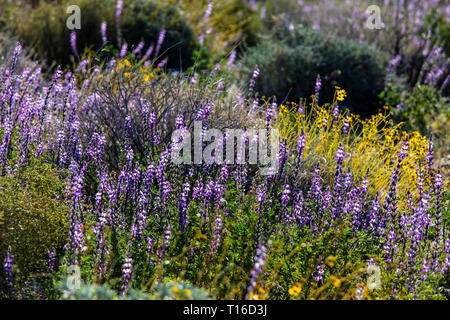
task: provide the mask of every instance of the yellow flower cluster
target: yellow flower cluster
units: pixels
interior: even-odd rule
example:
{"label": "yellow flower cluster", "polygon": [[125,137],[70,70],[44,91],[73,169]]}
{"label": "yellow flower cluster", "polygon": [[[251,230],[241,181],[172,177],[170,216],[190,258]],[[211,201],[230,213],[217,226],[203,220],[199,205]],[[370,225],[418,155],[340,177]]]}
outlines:
{"label": "yellow flower cluster", "polygon": [[[142,81],[147,82],[151,79],[155,79],[155,72],[150,68],[152,67],[133,66],[130,62],[129,60],[125,59],[121,60],[118,60],[115,70],[116,72],[120,72],[123,71],[123,73],[124,77],[129,78],[130,78],[132,74],[136,74],[141,76],[142,77]],[[156,68],[156,71],[159,71],[159,68]],[[138,70],[137,71],[139,72],[132,72],[134,71]],[[132,79],[135,80],[137,79]]]}
{"label": "yellow flower cluster", "polygon": [[[413,196],[417,195],[416,183],[419,172],[423,172],[426,185],[432,183],[429,171],[425,169],[429,141],[417,132],[408,133],[401,130],[401,124],[393,125],[390,114],[385,111],[363,120],[357,115],[351,113],[347,110],[334,117],[333,110],[336,100],[341,101],[346,95],[346,91],[337,87],[333,104],[321,107],[311,103],[309,108],[301,115],[298,111],[298,104],[288,102],[280,108],[278,117],[275,121],[275,125],[287,142],[290,150],[296,150],[297,139],[303,133],[306,137],[306,145],[303,155],[303,165],[306,171],[321,163],[322,171],[328,170],[328,177],[332,183],[335,166],[335,157],[338,146],[342,145],[346,154],[343,166],[344,171],[350,170],[358,182],[366,175],[370,182],[369,191],[372,196],[378,193],[383,201],[390,186],[390,177],[395,168],[400,146],[403,141],[409,141],[409,152],[402,165],[398,187],[398,193],[401,197],[400,206],[407,204],[405,198],[407,189],[412,190]],[[303,99],[301,103],[306,107],[307,101]]]}
{"label": "yellow flower cluster", "polygon": [[297,298],[300,294],[302,290],[302,283],[298,282],[297,282],[288,290],[289,296],[290,294],[293,298]]}

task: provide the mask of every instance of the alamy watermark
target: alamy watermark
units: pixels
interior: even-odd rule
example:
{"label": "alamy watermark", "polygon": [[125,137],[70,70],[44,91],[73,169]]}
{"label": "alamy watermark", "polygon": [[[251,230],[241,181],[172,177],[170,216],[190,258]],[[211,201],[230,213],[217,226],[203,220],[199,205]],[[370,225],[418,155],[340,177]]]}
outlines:
{"label": "alamy watermark", "polygon": [[280,135],[278,129],[251,129],[247,130],[239,129],[225,129],[223,133],[220,129],[208,129],[204,128],[201,121],[194,121],[193,129],[193,133],[185,128],[175,130],[172,135],[172,146],[171,153],[172,161],[176,164],[246,164],[261,165],[260,174],[265,175],[273,175],[277,173],[279,164],[278,158],[280,139]]}
{"label": "alamy watermark", "polygon": [[66,25],[69,30],[81,29],[81,10],[79,6],[77,5],[71,5],[67,7],[66,12],[66,13],[71,15],[66,19]]}
{"label": "alamy watermark", "polygon": [[369,29],[371,30],[375,29],[380,30],[378,29],[383,29],[385,26],[381,19],[381,11],[379,6],[375,5],[370,5],[366,10],[366,12],[371,15],[367,18],[365,26]]}

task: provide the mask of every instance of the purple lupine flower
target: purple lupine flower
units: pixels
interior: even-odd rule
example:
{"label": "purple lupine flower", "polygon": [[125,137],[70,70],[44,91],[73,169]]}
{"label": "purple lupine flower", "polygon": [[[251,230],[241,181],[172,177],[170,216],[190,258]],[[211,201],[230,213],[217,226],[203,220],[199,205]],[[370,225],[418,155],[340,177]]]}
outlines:
{"label": "purple lupine flower", "polygon": [[133,260],[130,254],[124,259],[124,263],[122,266],[122,281],[121,292],[122,296],[124,294],[126,290],[130,279],[131,279],[132,267]]}
{"label": "purple lupine flower", "polygon": [[105,21],[104,20],[101,24],[100,28],[103,44],[106,44],[107,40],[107,34],[106,36],[107,26],[107,22]]}
{"label": "purple lupine flower", "polygon": [[402,166],[402,162],[408,153],[409,144],[407,141],[403,141],[401,145],[400,150],[397,157],[397,164],[391,174],[390,180],[391,184],[386,200],[386,206],[388,215],[393,219],[396,213],[397,206],[396,199],[396,189],[399,179],[400,170]]}
{"label": "purple lupine flower", "polygon": [[252,94],[253,92],[254,87],[257,79],[260,73],[260,69],[257,67],[256,67],[253,73],[250,81],[249,90],[249,94]]}
{"label": "purple lupine flower", "polygon": [[220,81],[217,86],[216,93],[217,94],[222,91],[224,87],[224,83],[221,81]]}
{"label": "purple lupine flower", "polygon": [[422,262],[421,275],[422,273],[422,281],[426,280],[428,278],[429,274],[430,270],[431,272],[431,268],[430,261],[427,259],[423,259]]}
{"label": "purple lupine flower", "polygon": [[391,73],[393,68],[401,61],[401,55],[398,55],[396,56],[390,61],[387,73],[388,78],[390,78]]}
{"label": "purple lupine flower", "polygon": [[290,222],[293,220],[291,216],[287,214],[287,206],[290,199],[290,195],[291,191],[290,186],[289,184],[285,184],[283,187],[282,196],[281,195],[282,210],[282,214],[283,214],[282,218],[283,222]]}
{"label": "purple lupine flower", "polygon": [[253,101],[251,106],[251,110],[249,111],[254,112],[258,109],[259,105],[259,99],[257,98],[256,97]]}
{"label": "purple lupine flower", "polygon": [[340,144],[336,152],[335,160],[337,165],[341,166],[345,157],[345,154],[344,147],[341,145]]}
{"label": "purple lupine flower", "polygon": [[293,208],[293,215],[299,227],[306,225],[308,223],[307,222],[302,215],[303,209],[303,201],[304,203],[303,195],[301,191],[294,191],[294,196],[293,203],[294,201]]}
{"label": "purple lupine flower", "polygon": [[236,54],[237,54],[235,49],[233,50],[232,50],[228,59],[227,64],[228,67],[232,67],[234,64],[234,62],[236,58]]}
{"label": "purple lupine flower", "polygon": [[339,115],[339,105],[337,101],[334,106],[333,111],[332,113],[334,117],[333,119],[333,123],[337,123],[337,122]]}
{"label": "purple lupine flower", "polygon": [[55,271],[56,257],[56,253],[54,249],[52,247],[52,249],[47,251],[48,257],[48,261],[47,259],[48,266],[50,273],[56,272]]}
{"label": "purple lupine flower", "polygon": [[342,136],[346,136],[348,132],[349,126],[349,122],[347,118],[348,117],[345,117],[342,128],[341,127],[342,135]]}
{"label": "purple lupine flower", "polygon": [[194,200],[198,200],[198,199],[202,198],[203,194],[203,189],[204,185],[201,178],[197,180],[193,188],[192,197]]}
{"label": "purple lupine flower", "polygon": [[222,218],[220,214],[218,214],[213,224],[214,225],[213,230],[212,241],[210,250],[210,254],[213,256],[216,254],[218,249],[220,245],[222,233],[223,223]]}
{"label": "purple lupine flower", "polygon": [[[435,176],[434,186],[435,198],[435,210],[436,224],[437,226],[441,226],[442,218],[441,197],[442,188],[443,184],[442,175],[439,170]],[[442,226],[439,231],[439,235],[441,238],[443,237],[444,227]]]}
{"label": "purple lupine flower", "polygon": [[210,33],[211,31],[206,30],[206,27],[208,19],[212,12],[214,5],[213,1],[210,1],[208,4],[203,17],[202,32],[203,33],[199,36],[199,40],[200,44],[203,44],[204,40],[204,35]]}
{"label": "purple lupine flower", "polygon": [[184,231],[189,223],[189,218],[187,215],[187,213],[189,202],[188,198],[190,190],[190,186],[189,182],[187,182],[183,184],[183,185],[181,193],[179,200],[178,212],[179,214],[179,229],[180,231]]}
{"label": "purple lupine flower", "polygon": [[267,7],[263,6],[260,11],[260,17],[263,21],[266,17],[266,8]]}
{"label": "purple lupine flower", "polygon": [[144,41],[140,41],[136,47],[132,52],[133,55],[136,55],[140,53],[144,47],[145,46],[145,42]]}
{"label": "purple lupine flower", "polygon": [[215,67],[212,71],[211,70],[210,77],[212,77],[217,74],[217,73],[220,69],[221,65],[218,61],[218,63],[216,63]]}
{"label": "purple lupine flower", "polygon": [[159,259],[159,262],[161,262],[164,257],[165,254],[170,245],[171,234],[172,234],[170,230],[170,226],[168,225],[164,233],[163,239],[157,255]]}
{"label": "purple lupine flower", "polygon": [[12,249],[8,248],[5,259],[3,260],[4,264],[5,279],[8,287],[11,289],[13,286],[13,275],[12,273],[14,261],[14,255],[11,254],[11,250]]}
{"label": "purple lupine flower", "polygon": [[358,283],[355,293],[354,299],[355,298],[357,300],[363,300],[364,296],[363,297],[364,290],[364,286]]}
{"label": "purple lupine flower", "polygon": [[429,65],[429,64],[434,57],[438,55],[442,52],[442,47],[440,46],[435,49],[431,51],[424,64],[423,68],[424,68]]}
{"label": "purple lupine flower", "polygon": [[70,41],[71,47],[76,57],[78,58],[79,56],[77,49],[77,40],[76,31],[72,31],[70,35]]}
{"label": "purple lupine flower", "polygon": [[167,57],[165,58],[158,63],[157,67],[160,68],[164,68],[167,63],[168,59]]}
{"label": "purple lupine flower", "polygon": [[158,57],[159,52],[164,41],[166,34],[166,29],[162,29],[159,34],[156,46],[155,55],[155,57]]}
{"label": "purple lupine flower", "polygon": [[381,230],[378,225],[379,217],[380,201],[378,196],[378,194],[372,202],[367,216],[367,224],[368,226],[373,232],[381,235]]}
{"label": "purple lupine flower", "polygon": [[431,136],[428,146],[428,148],[426,156],[427,163],[429,172],[431,173],[432,171],[433,162],[434,146],[432,139],[432,137]]}
{"label": "purple lupine flower", "polygon": [[180,114],[176,117],[175,122],[175,128],[178,129],[184,128],[184,115],[182,114]]}
{"label": "purple lupine flower", "polygon": [[298,110],[297,110],[299,115],[303,115],[305,110],[304,111],[304,106],[303,101],[300,101],[299,104]]}
{"label": "purple lupine flower", "polygon": [[315,272],[313,273],[313,277],[316,281],[319,287],[321,284],[323,280],[323,276],[325,273],[325,264],[319,264],[316,268]]}
{"label": "purple lupine flower", "polygon": [[312,198],[313,199],[318,203],[320,202],[320,200],[322,193],[322,188],[320,182],[320,165],[317,165],[314,171],[313,176],[312,183],[309,191]]}
{"label": "purple lupine flower", "polygon": [[287,145],[286,139],[281,139],[279,149],[278,158],[280,165],[279,173],[280,177],[282,175],[284,171],[285,165],[287,163],[289,155],[289,148]]}
{"label": "purple lupine flower", "polygon": [[153,249],[153,246],[155,242],[155,240],[150,237],[147,237],[147,248],[146,246],[147,251],[147,255],[149,263],[153,263],[153,259],[151,258]]}
{"label": "purple lupine flower", "polygon": [[125,44],[124,42],[119,53],[119,57],[120,59],[124,58],[127,53],[128,45],[125,41]]}
{"label": "purple lupine flower", "polygon": [[322,81],[321,80],[320,75],[317,75],[315,86],[315,92],[314,94],[316,98],[315,99],[316,104],[318,105],[319,101],[319,93],[322,85]]}
{"label": "purple lupine flower", "polygon": [[274,102],[271,104],[270,104],[266,111],[265,118],[265,126],[267,132],[269,130],[271,121],[275,114],[275,110],[277,106],[278,105]]}
{"label": "purple lupine flower", "polygon": [[17,42],[16,46],[13,53],[13,58],[11,64],[10,70],[10,74],[13,74],[14,72],[17,61],[17,59],[21,52],[22,48],[22,46],[20,42]]}
{"label": "purple lupine flower", "polygon": [[152,45],[150,45],[143,57],[142,60],[144,61],[148,59],[151,55],[154,49],[154,46]]}
{"label": "purple lupine flower", "polygon": [[120,26],[121,14],[123,7],[123,2],[122,0],[118,0],[116,4],[116,10],[115,14],[116,22],[116,27],[117,41],[119,45],[122,43],[122,35]]}
{"label": "purple lupine flower", "polygon": [[195,119],[196,120],[206,120],[208,119],[211,112],[211,109],[212,107],[210,103],[207,103],[200,108],[196,114]]}
{"label": "purple lupine flower", "polygon": [[118,0],[116,4],[116,10],[115,15],[116,19],[120,19],[121,14],[123,7],[123,2],[122,0]]}
{"label": "purple lupine flower", "polygon": [[262,273],[262,269],[265,265],[266,264],[267,252],[267,248],[263,245],[260,244],[256,250],[256,254],[254,258],[254,262],[255,262],[251,272],[251,277],[250,284],[247,290],[247,292],[246,299],[252,298],[251,297],[252,293],[256,286],[259,275]]}
{"label": "purple lupine flower", "polygon": [[197,84],[198,80],[198,78],[194,76],[194,77],[191,78],[190,82],[190,86],[191,88],[195,86]]}
{"label": "purple lupine flower", "polygon": [[448,75],[445,80],[441,86],[439,90],[441,92],[445,91],[444,90],[447,86],[450,80],[450,75]]}
{"label": "purple lupine flower", "polygon": [[295,25],[291,22],[288,27],[290,33],[293,33],[295,29],[294,26]]}

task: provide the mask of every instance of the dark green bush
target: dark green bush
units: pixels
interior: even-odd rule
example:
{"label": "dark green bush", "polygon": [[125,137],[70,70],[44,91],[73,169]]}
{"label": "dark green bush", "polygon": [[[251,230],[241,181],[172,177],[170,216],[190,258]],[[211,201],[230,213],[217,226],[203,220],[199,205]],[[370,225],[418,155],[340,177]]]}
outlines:
{"label": "dark green bush", "polygon": [[[36,160],[13,175],[0,176],[0,216],[3,216],[0,226],[0,257],[2,262],[9,246],[14,257],[14,266],[13,270],[16,280],[23,281],[34,273],[48,272],[47,251],[53,249],[60,250],[67,241],[69,227],[68,223],[69,219],[70,208],[64,204],[64,183],[57,177],[55,169],[50,165]],[[4,272],[0,277],[0,283],[4,281]]]}
{"label": "dark green bush", "polygon": [[134,1],[125,1],[124,4],[123,16],[121,22],[121,27],[124,39],[131,44],[137,45],[142,39],[149,46],[152,42],[156,45],[160,32],[164,27],[167,31],[166,36],[158,54],[168,58],[168,66],[175,69],[185,69],[193,64],[193,52],[197,48],[196,37],[193,31],[179,12],[175,6],[159,5],[150,0],[136,0]]}
{"label": "dark green bush", "polygon": [[[82,54],[84,47],[89,47],[94,50],[99,50],[103,43],[100,31],[100,25],[102,21],[107,21],[107,35],[109,43],[118,48],[116,33],[115,0],[81,0],[75,1],[63,0],[58,6],[43,0],[36,8],[27,8],[15,7],[9,15],[9,26],[27,44],[35,46],[38,53],[49,62],[65,65],[70,64],[74,58],[74,54],[70,44],[70,31],[66,25],[66,21],[69,16],[66,12],[67,7],[74,4],[79,5],[81,12],[81,29],[77,31],[77,44],[78,52]],[[135,1],[125,0],[121,18],[121,27],[123,39],[129,44],[128,49],[134,48],[141,40],[145,41],[144,53],[151,43],[156,44],[161,28],[166,28],[167,32],[165,40],[161,48],[160,53],[167,51],[165,55],[169,57],[168,66],[176,69],[189,67],[192,63],[192,53],[196,46],[196,42],[194,33],[175,7],[164,5],[158,5],[149,0],[141,0]]]}
{"label": "dark green bush", "polygon": [[450,102],[448,98],[440,96],[436,89],[425,85],[417,85],[412,92],[402,90],[400,85],[396,84],[390,84],[380,95],[380,97],[386,105],[392,107],[393,115],[393,119],[398,122],[403,122],[406,124],[405,129],[418,131],[423,135],[428,135],[432,134],[437,135],[442,134],[446,126],[450,116]]}
{"label": "dark green bush", "polygon": [[248,83],[256,64],[260,68],[261,72],[255,86],[256,91],[265,96],[276,96],[279,102],[285,99],[296,100],[300,97],[309,97],[314,91],[316,76],[320,74],[322,81],[319,102],[332,101],[335,90],[334,86],[340,86],[349,92],[344,104],[348,106],[353,112],[363,115],[367,115],[375,113],[379,107],[377,95],[383,90],[387,60],[383,54],[364,44],[339,38],[329,37],[313,30],[308,30],[297,26],[292,33],[285,27],[279,27],[275,29],[272,36],[264,41],[258,46],[248,49],[243,59],[242,68],[242,80]]}

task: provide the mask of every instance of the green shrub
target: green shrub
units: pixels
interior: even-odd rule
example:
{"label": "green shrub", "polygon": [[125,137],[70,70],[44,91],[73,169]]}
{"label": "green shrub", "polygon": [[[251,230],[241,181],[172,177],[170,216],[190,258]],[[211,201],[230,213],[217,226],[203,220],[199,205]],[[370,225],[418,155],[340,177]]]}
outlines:
{"label": "green shrub", "polygon": [[[57,176],[55,170],[51,165],[32,160],[31,164],[21,169],[13,175],[0,176],[0,213],[3,217],[0,227],[0,257],[2,262],[9,246],[14,257],[14,266],[13,270],[16,280],[20,281],[24,280],[33,273],[48,273],[47,251],[52,249],[59,250],[66,243],[68,234],[70,208],[64,204],[64,184]],[[4,280],[3,271],[0,282]]]}
{"label": "green shrub", "polygon": [[[390,84],[379,96],[385,103],[393,108],[393,118],[398,122],[404,122],[406,125],[405,129],[418,131],[423,135],[440,135],[444,134],[445,127],[450,115],[450,99],[440,96],[436,89],[425,85],[417,85],[412,92],[401,89],[401,86],[394,84]],[[438,117],[440,121],[437,124]]]}
{"label": "green shrub", "polygon": [[142,40],[148,45],[152,43],[156,44],[161,30],[165,28],[167,32],[159,53],[161,55],[168,58],[168,66],[177,69],[185,69],[193,64],[193,52],[197,47],[196,36],[186,21],[180,14],[176,7],[163,4],[158,4],[150,0],[137,0],[135,1],[125,1],[124,4],[123,16],[121,20],[121,27],[124,39],[131,44],[137,45]]}
{"label": "green shrub", "polygon": [[353,112],[363,115],[375,114],[379,106],[377,96],[383,89],[384,85],[386,60],[384,55],[376,50],[366,45],[344,39],[330,37],[315,31],[305,29],[297,25],[292,33],[285,27],[279,27],[275,29],[272,36],[257,46],[249,49],[244,56],[242,66],[242,80],[248,83],[256,64],[260,68],[261,72],[255,86],[256,91],[265,96],[277,96],[279,103],[285,99],[294,101],[300,97],[307,97],[313,93],[316,78],[319,73],[323,81],[319,97],[319,102],[332,101],[335,90],[334,86],[339,86],[346,89],[349,93],[349,98],[345,101]]}
{"label": "green shrub", "polygon": [[[84,48],[89,47],[94,50],[99,50],[103,43],[100,31],[100,25],[103,21],[107,21],[107,40],[118,49],[116,33],[115,0],[81,0],[75,1],[63,0],[58,6],[43,0],[36,8],[27,8],[15,7],[9,15],[9,24],[13,32],[17,34],[27,44],[35,46],[38,53],[49,62],[65,65],[70,64],[74,59],[74,54],[70,44],[70,31],[66,25],[66,21],[69,16],[66,12],[68,6],[74,4],[79,5],[81,12],[81,30],[76,30],[77,36],[77,50],[81,54]],[[192,63],[192,54],[196,44],[194,33],[174,6],[158,5],[149,0],[141,0],[135,1],[125,0],[121,18],[122,37],[128,44],[129,49],[134,48],[142,39],[146,45],[143,51],[145,52],[150,44],[156,44],[160,32],[163,27],[167,29],[166,37],[160,51],[161,54],[168,50],[165,55],[169,58],[167,67],[180,68],[188,68]]]}
{"label": "green shrub", "polygon": [[405,130],[411,131],[415,130],[426,136],[433,136],[436,159],[437,164],[447,173],[449,164],[447,156],[450,152],[450,139],[449,135],[450,119],[450,98],[441,96],[436,89],[428,86],[418,84],[411,92],[405,89],[404,85],[396,81],[389,84],[386,88],[380,95],[380,99],[391,108],[393,115],[393,120],[397,122],[403,122]]}
{"label": "green shrub", "polygon": [[211,14],[207,20],[205,27],[204,24],[204,15],[210,0],[199,0],[195,1],[187,0],[158,0],[158,2],[174,5],[179,5],[180,9],[185,13],[188,21],[197,34],[203,34],[207,28],[211,28],[211,34],[206,37],[206,44],[212,49],[216,51],[229,51],[237,46],[239,51],[244,46],[251,46],[256,45],[259,40],[259,35],[263,28],[262,22],[257,12],[251,8],[249,4],[241,0],[226,0],[214,1],[214,5]]}

